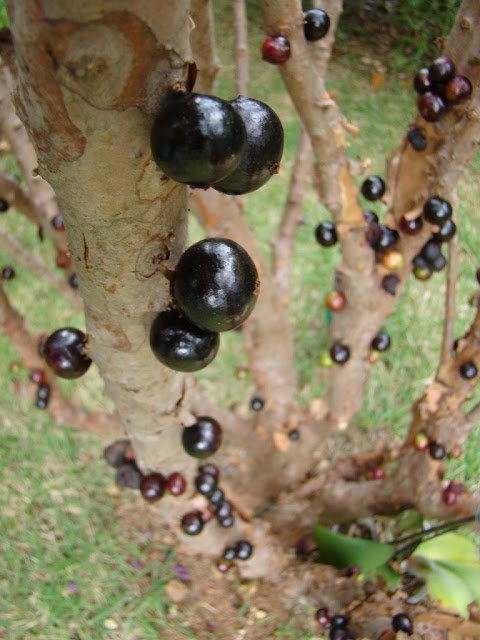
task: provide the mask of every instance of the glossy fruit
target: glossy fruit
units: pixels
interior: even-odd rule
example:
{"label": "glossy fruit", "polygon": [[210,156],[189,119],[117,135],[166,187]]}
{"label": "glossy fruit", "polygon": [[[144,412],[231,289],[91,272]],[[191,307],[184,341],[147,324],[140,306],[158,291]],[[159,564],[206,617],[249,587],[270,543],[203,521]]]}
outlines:
{"label": "glossy fruit", "polygon": [[246,320],[255,307],[259,290],[258,274],[254,263],[246,251],[238,244],[232,240],[221,238],[210,238],[200,241],[189,247],[181,257],[177,265],[174,283],[174,293],[175,301],[189,320],[199,327],[215,332],[231,330]]}
{"label": "glossy fruit", "polygon": [[223,179],[214,184],[215,189],[224,193],[235,195],[250,193],[260,188],[274,175],[278,173],[284,145],[284,134],[282,124],[276,113],[266,103],[243,96],[239,96],[229,103],[241,118],[244,124],[246,132],[246,145],[244,149],[238,166]]}
{"label": "glossy fruit", "polygon": [[334,363],[331,357],[329,352],[322,352],[324,353],[320,354],[319,360],[320,362],[320,366],[327,368],[333,366]]}
{"label": "glossy fruit", "polygon": [[16,274],[15,273],[15,269],[11,266],[7,266],[2,269],[1,274],[3,280],[10,280],[14,278]]}
{"label": "glossy fruit", "polygon": [[444,458],[446,455],[446,451],[444,446],[436,442],[431,442],[429,446],[429,452],[431,457],[436,460],[440,460]]}
{"label": "glossy fruit", "polygon": [[455,223],[450,218],[443,223],[438,232],[432,234],[432,240],[438,243],[447,242],[455,235],[457,229]]}
{"label": "glossy fruit", "polygon": [[195,512],[190,512],[184,515],[181,520],[181,527],[184,533],[188,535],[196,535],[200,534],[203,529],[204,523],[200,511],[193,511]]}
{"label": "glossy fruit", "polygon": [[337,243],[338,239],[335,225],[331,222],[327,221],[323,221],[316,227],[315,232],[315,236],[318,243],[324,247],[328,247],[332,246]]}
{"label": "glossy fruit", "polygon": [[410,236],[416,235],[422,230],[423,226],[423,218],[420,216],[412,219],[408,219],[404,217],[401,217],[398,225],[400,230],[404,233]]}
{"label": "glossy fruit", "polygon": [[117,468],[129,461],[125,455],[127,450],[130,446],[130,441],[127,439],[123,439],[114,442],[103,449],[103,456],[106,462],[113,467]]}
{"label": "glossy fruit", "polygon": [[362,194],[367,200],[371,201],[375,201],[379,199],[384,195],[385,191],[385,183],[382,178],[376,175],[373,175],[366,178],[363,183],[361,189]]}
{"label": "glossy fruit", "polygon": [[219,488],[217,487],[214,491],[209,497],[209,501],[212,506],[216,506],[223,502],[225,498],[224,492]]}
{"label": "glossy fruit", "polygon": [[116,468],[115,481],[118,486],[136,490],[140,489],[143,476],[141,472],[135,463],[131,461],[130,462],[126,462],[120,465]]}
{"label": "glossy fruit", "polygon": [[253,552],[253,545],[249,541],[245,540],[241,540],[236,543],[235,548],[235,554],[236,558],[243,561],[248,560],[251,556]]}
{"label": "glossy fruit", "polygon": [[304,30],[305,38],[309,41],[316,41],[325,37],[329,31],[330,25],[330,19],[327,13],[321,9],[310,9],[304,13]]}
{"label": "glossy fruit", "polygon": [[51,224],[54,229],[58,231],[64,231],[65,229],[63,217],[61,214],[56,214],[50,221]]}
{"label": "glossy fruit", "polygon": [[462,364],[459,369],[459,372],[462,377],[468,380],[475,378],[478,374],[478,370],[476,366],[471,360]]}
{"label": "glossy fruit", "polygon": [[430,77],[430,73],[428,68],[424,67],[419,70],[415,75],[413,81],[413,85],[414,89],[417,93],[422,94],[432,91],[433,84]]}
{"label": "glossy fruit", "polygon": [[442,254],[441,254],[435,258],[431,263],[431,267],[432,271],[440,271],[444,269],[446,267],[447,261],[444,255]]}
{"label": "glossy fruit", "polygon": [[325,302],[326,306],[330,311],[335,312],[341,312],[345,308],[346,304],[346,298],[343,292],[339,291],[332,291],[325,295]]}
{"label": "glossy fruit", "polygon": [[317,609],[314,615],[316,622],[323,626],[326,626],[330,624],[330,617],[328,609],[324,607],[320,607],[322,608]]}
{"label": "glossy fruit", "polygon": [[45,343],[44,352],[44,356],[47,363],[56,375],[63,378],[72,379],[82,376],[89,368],[92,362],[85,352],[86,335],[76,328],[66,327],[57,330],[48,337]]}
{"label": "glossy fruit", "polygon": [[173,310],[160,313],[153,322],[150,334],[150,346],[157,359],[171,369],[184,372],[191,372],[199,370],[207,366],[216,356],[219,346],[219,337],[217,333],[200,328]]}
{"label": "glossy fruit", "polygon": [[42,383],[38,385],[36,397],[36,404],[37,408],[42,409],[46,409],[48,405],[50,397],[50,393],[51,391],[50,386],[46,383]]}
{"label": "glossy fruit", "polygon": [[420,152],[425,150],[427,146],[427,140],[425,132],[422,128],[415,127],[408,130],[407,139],[410,144],[414,150]]}
{"label": "glossy fruit", "polygon": [[399,251],[392,249],[380,254],[380,261],[383,266],[392,271],[401,269],[404,265],[404,259],[402,253]]}
{"label": "glossy fruit", "polygon": [[242,119],[229,103],[214,96],[192,93],[170,95],[155,120],[151,132],[151,147],[153,158],[161,170],[169,177],[178,182],[199,187],[209,186],[223,179],[238,166],[246,144],[246,133]]}
{"label": "glossy fruit", "polygon": [[428,449],[430,444],[429,440],[426,434],[425,434],[421,432],[417,434],[416,435],[414,441],[414,445],[417,450],[420,451],[424,451]]}
{"label": "glossy fruit", "polygon": [[390,336],[386,333],[381,331],[377,333],[377,335],[372,339],[371,344],[371,348],[377,351],[382,352],[386,351],[390,348],[391,342]]}
{"label": "glossy fruit", "polygon": [[453,62],[449,57],[445,56],[438,56],[428,68],[430,78],[433,83],[445,84],[454,76],[455,72],[455,66]]}
{"label": "glossy fruit", "polygon": [[396,290],[400,281],[397,275],[390,274],[383,277],[382,282],[382,288],[388,293],[393,296],[396,294]]}
{"label": "glossy fruit", "polygon": [[413,274],[416,279],[420,281],[427,281],[432,276],[432,272],[431,270],[427,268],[415,267],[413,271]]}
{"label": "glossy fruit", "polygon": [[290,440],[295,442],[299,440],[300,438],[300,431],[297,429],[292,429],[288,432],[288,436]]}
{"label": "glossy fruit", "polygon": [[225,560],[230,562],[234,560],[236,556],[235,548],[233,547],[226,547],[221,557]]}
{"label": "glossy fruit", "polygon": [[37,398],[35,404],[35,406],[39,409],[43,410],[47,409],[48,405],[48,399]]}
{"label": "glossy fruit", "polygon": [[279,65],[285,63],[290,56],[290,44],[287,38],[280,34],[267,36],[262,45],[261,50],[263,60],[272,64]]}
{"label": "glossy fruit", "polygon": [[[429,240],[421,249],[420,257],[425,261],[426,265],[431,267],[432,262],[441,255],[441,249],[439,244],[432,240]],[[421,262],[415,258],[415,266],[422,266]]]}
{"label": "glossy fruit", "polygon": [[218,520],[220,526],[224,528],[229,528],[233,526],[235,521],[233,514],[230,515],[222,519]]}
{"label": "glossy fruit", "polygon": [[200,475],[202,473],[207,473],[215,477],[218,483],[220,477],[220,473],[218,468],[215,464],[211,463],[208,463],[201,465],[198,470]]}
{"label": "glossy fruit", "polygon": [[375,251],[381,253],[386,251],[395,245],[399,240],[399,235],[397,231],[385,225],[382,224],[377,226],[376,232],[375,236],[370,244]]}
{"label": "glossy fruit", "polygon": [[332,617],[331,622],[331,627],[334,628],[340,629],[344,629],[347,627],[348,623],[348,617],[344,615],[336,615]]}
{"label": "glossy fruit", "polygon": [[208,457],[218,450],[222,441],[222,429],[220,425],[214,418],[206,416],[197,417],[196,423],[183,429],[182,436],[182,444],[187,454],[193,457],[201,459]]}
{"label": "glossy fruit", "polygon": [[423,217],[430,223],[441,226],[452,217],[452,208],[449,202],[438,196],[434,196],[425,203],[423,209]]}
{"label": "glossy fruit", "polygon": [[217,482],[215,477],[209,474],[203,473],[195,478],[195,486],[198,492],[202,495],[206,496],[207,498],[213,495],[217,487]]}
{"label": "glossy fruit", "polygon": [[442,500],[446,505],[451,506],[457,502],[457,493],[448,488],[447,488],[442,491]]}
{"label": "glossy fruit", "polygon": [[396,613],[392,618],[392,629],[396,632],[401,631],[410,635],[413,633],[413,624],[411,620],[407,614],[403,613]]}
{"label": "glossy fruit", "polygon": [[341,365],[347,362],[350,356],[350,351],[347,346],[340,343],[334,343],[330,349],[330,356],[334,362]]}
{"label": "glossy fruit", "polygon": [[363,216],[365,220],[368,224],[372,224],[374,223],[378,224],[379,220],[378,216],[374,211],[370,210],[363,210]]}
{"label": "glossy fruit", "polygon": [[447,112],[447,103],[442,97],[432,93],[426,93],[419,96],[417,102],[417,107],[420,114],[427,122],[436,122]]}
{"label": "glossy fruit", "polygon": [[156,472],[143,476],[140,485],[140,493],[144,499],[150,502],[156,501],[163,497],[166,488],[167,480],[162,474]]}
{"label": "glossy fruit", "polygon": [[4,213],[7,212],[10,207],[10,204],[5,199],[1,198],[0,199],[0,213]]}
{"label": "glossy fruit", "polygon": [[452,104],[457,104],[462,102],[470,97],[472,93],[472,85],[470,81],[466,76],[456,75],[447,83],[444,89],[444,96],[447,101]]}
{"label": "glossy fruit", "polygon": [[226,518],[231,515],[233,510],[231,502],[224,500],[216,506],[215,514],[218,520],[222,520]]}
{"label": "glossy fruit", "polygon": [[260,397],[256,396],[251,399],[250,403],[250,407],[252,410],[257,412],[262,410],[265,404],[264,400]]}
{"label": "glossy fruit", "polygon": [[167,477],[166,486],[166,492],[175,497],[181,495],[185,492],[187,484],[184,476],[177,472],[173,472]]}
{"label": "glossy fruit", "polygon": [[68,282],[69,282],[70,287],[73,289],[78,289],[79,286],[78,277],[74,272],[70,277]]}

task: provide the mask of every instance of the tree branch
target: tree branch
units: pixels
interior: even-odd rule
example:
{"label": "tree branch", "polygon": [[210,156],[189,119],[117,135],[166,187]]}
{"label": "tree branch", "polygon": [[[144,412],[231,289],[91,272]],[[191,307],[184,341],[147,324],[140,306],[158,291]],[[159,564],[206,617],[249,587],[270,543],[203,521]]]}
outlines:
{"label": "tree branch", "polygon": [[235,85],[237,95],[248,96],[248,41],[247,22],[245,0],[233,0],[234,23],[235,43]]}

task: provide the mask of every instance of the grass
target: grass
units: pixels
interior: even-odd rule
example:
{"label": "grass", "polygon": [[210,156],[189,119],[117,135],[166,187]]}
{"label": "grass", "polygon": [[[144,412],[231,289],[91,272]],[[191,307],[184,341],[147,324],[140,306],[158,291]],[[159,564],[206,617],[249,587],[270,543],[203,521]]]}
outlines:
{"label": "grass", "polygon": [[[0,526],[0,636],[10,640],[36,638],[52,640],[143,639],[163,637],[167,631],[177,637],[196,637],[185,627],[175,626],[163,590],[172,573],[173,555],[160,539],[146,537],[140,527],[127,535],[120,515],[136,496],[116,491],[101,457],[99,440],[66,428],[58,430],[47,416],[11,393],[14,378],[27,372],[11,373],[9,364],[18,358],[8,342],[0,336],[0,376],[3,382],[0,394],[0,502],[2,506]],[[381,426],[400,437],[409,423],[409,406],[430,379],[437,360],[441,334],[444,274],[438,274],[425,284],[410,280],[397,310],[385,327],[392,336],[392,350],[372,372],[363,408],[355,422],[362,431]],[[302,403],[320,395],[326,387],[325,372],[318,368],[318,356],[328,346],[328,329],[322,299],[332,285],[332,271],[339,260],[338,249],[323,250],[314,242],[313,229],[326,215],[309,185],[304,210],[306,224],[300,228],[295,252],[292,312],[297,348],[297,369]],[[353,66],[341,57],[333,64],[329,85],[336,93],[345,116],[360,128],[360,136],[350,140],[349,155],[369,164],[372,172],[384,173],[384,156],[399,140],[414,113],[413,96],[394,75],[376,92],[371,90],[369,68]],[[276,68],[259,62],[260,20],[253,3],[251,42],[252,62],[250,94],[269,103],[279,114],[286,128],[285,159],[281,175],[247,199],[247,218],[269,260],[269,244],[275,233],[288,186],[288,169],[292,163],[299,123],[285,95]],[[459,227],[462,244],[458,285],[457,336],[467,327],[474,313],[467,300],[476,287],[474,275],[480,250],[480,235],[472,214],[480,193],[475,178],[480,168],[478,155],[459,187]],[[34,275],[18,269],[18,278],[6,284],[9,296],[28,318],[33,332],[48,332],[67,322],[83,327],[83,320]],[[254,390],[250,379],[238,380],[233,371],[246,363],[238,333],[223,335],[220,355],[201,376],[206,386],[226,403],[247,404]],[[217,93],[227,99],[233,96],[231,52],[232,26],[226,3],[219,3],[218,11],[222,19],[220,53],[224,66]],[[0,220],[2,226],[21,238],[26,247],[54,264],[53,251],[47,242],[39,246],[34,228],[12,210]],[[450,474],[477,486],[480,475],[480,431],[476,428],[463,457],[451,464]],[[64,383],[66,392],[75,394],[92,407],[110,407],[97,374],[92,370],[82,381]],[[306,640],[293,621],[277,629],[278,640]],[[200,237],[201,231],[192,220],[191,238]],[[3,158],[9,171],[17,171],[11,159]],[[13,256],[2,256],[0,266],[13,262]],[[131,565],[136,561],[143,563],[139,570]]]}

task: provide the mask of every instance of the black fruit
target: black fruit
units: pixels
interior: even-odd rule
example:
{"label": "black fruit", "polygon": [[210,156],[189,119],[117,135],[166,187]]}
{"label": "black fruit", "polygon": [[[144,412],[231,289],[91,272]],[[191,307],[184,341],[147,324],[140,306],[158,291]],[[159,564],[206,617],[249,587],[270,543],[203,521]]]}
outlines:
{"label": "black fruit", "polygon": [[5,280],[10,280],[14,278],[16,274],[15,273],[15,269],[11,266],[7,266],[2,269],[1,274],[2,278]]}
{"label": "black fruit", "polygon": [[297,429],[293,429],[288,432],[288,436],[291,441],[298,441],[300,438],[300,431]]}
{"label": "black fruit", "polygon": [[184,428],[182,435],[182,443],[186,453],[193,457],[202,459],[211,455],[219,449],[222,441],[222,430],[220,424],[213,418],[207,416],[197,417],[197,422],[190,426]]}
{"label": "black fruit", "polygon": [[115,481],[117,485],[126,488],[137,490],[140,488],[142,480],[142,474],[135,462],[132,461],[126,462],[117,467],[115,477]]}
{"label": "black fruit", "polygon": [[64,231],[65,229],[63,217],[61,214],[56,214],[50,221],[53,228],[58,231]]}
{"label": "black fruit", "polygon": [[332,617],[331,622],[331,628],[343,629],[347,629],[346,628],[348,624],[348,617],[344,615],[336,615]]}
{"label": "black fruit", "polygon": [[447,242],[455,235],[456,231],[456,226],[452,219],[447,219],[442,225],[439,231],[431,235],[433,240],[438,243]]}
{"label": "black fruit", "polygon": [[195,478],[195,486],[198,492],[208,498],[213,495],[213,494],[217,488],[217,482],[214,476],[204,473]]}
{"label": "black fruit", "polygon": [[408,141],[412,147],[416,151],[424,151],[427,146],[427,140],[426,135],[424,129],[420,128],[412,128],[407,132],[407,137]]}
{"label": "black fruit", "polygon": [[347,630],[344,628],[335,627],[331,627],[329,633],[329,640],[347,640],[348,638]]}
{"label": "black fruit", "polygon": [[305,38],[309,41],[316,41],[326,36],[330,27],[330,19],[327,13],[321,9],[311,9],[304,13],[304,30]]}
{"label": "black fruit", "polygon": [[215,514],[218,520],[223,520],[231,515],[233,510],[232,505],[228,500],[224,500],[216,506]]}
{"label": "black fruit", "polygon": [[435,195],[426,202],[423,208],[423,217],[430,223],[441,226],[452,216],[452,208],[449,202]]}
{"label": "black fruit", "polygon": [[419,70],[414,77],[413,84],[414,89],[417,93],[422,94],[432,91],[433,84],[430,75],[429,68],[425,67]]}
{"label": "black fruit", "polygon": [[230,562],[234,560],[236,556],[235,548],[233,547],[226,547],[222,555],[222,558],[227,561]]}
{"label": "black fruit", "polygon": [[191,372],[199,370],[207,366],[216,356],[219,346],[219,334],[203,329],[193,324],[175,311],[164,311],[157,316],[152,325],[150,335],[150,346],[155,356],[166,366],[176,371]]}
{"label": "black fruit", "polygon": [[48,406],[48,399],[37,398],[35,404],[35,405],[38,409],[45,410]]}
{"label": "black fruit", "polygon": [[363,216],[365,220],[369,225],[372,224],[378,224],[379,220],[378,216],[374,211],[368,210],[363,210]]}
{"label": "black fruit", "polygon": [[163,497],[166,488],[167,480],[162,474],[156,472],[143,476],[140,485],[140,493],[144,499],[150,502],[156,501]]}
{"label": "black fruit", "polygon": [[78,289],[79,286],[78,277],[74,272],[70,277],[68,282],[69,282],[70,287],[73,289]]}
{"label": "black fruit", "polygon": [[361,190],[362,194],[366,199],[370,201],[374,201],[380,199],[384,195],[385,191],[385,183],[382,178],[376,175],[372,175],[365,179],[362,185]]}
{"label": "black fruit", "polygon": [[125,454],[130,447],[130,441],[126,439],[116,441],[104,448],[103,455],[104,458],[107,463],[115,468],[117,468],[122,465],[129,461]]}
{"label": "black fruit", "polygon": [[390,336],[384,332],[379,332],[373,339],[371,342],[371,348],[377,351],[382,352],[386,351],[390,348],[391,342]]}
{"label": "black fruit", "polygon": [[338,343],[334,343],[330,349],[330,355],[333,361],[338,364],[343,364],[347,362],[350,356],[350,352],[349,348],[345,345]]}
{"label": "black fruit", "polygon": [[67,327],[58,330],[51,334],[46,340],[44,350],[44,356],[47,363],[51,368],[55,374],[63,378],[72,379],[80,377],[87,371],[90,366],[92,361],[84,352],[86,337],[83,332],[75,328]]}
{"label": "black fruit", "polygon": [[337,243],[338,240],[335,226],[332,222],[324,221],[317,226],[315,230],[315,236],[318,243],[324,247],[328,247],[332,246]]}
{"label": "black fruit", "polygon": [[47,408],[49,403],[50,395],[50,386],[46,383],[42,383],[37,386],[36,403],[36,407],[43,410]]}
{"label": "black fruit", "polygon": [[436,442],[431,442],[429,446],[429,453],[432,458],[436,460],[440,460],[446,457],[446,451],[444,446]]}
{"label": "black fruit", "polygon": [[446,266],[447,264],[447,260],[443,254],[438,255],[435,259],[431,261],[430,266],[431,270],[437,272],[443,270]]}
{"label": "black fruit", "polygon": [[403,613],[396,613],[392,618],[392,629],[396,632],[401,631],[410,635],[413,633],[413,624],[411,620],[407,614]]}
{"label": "black fruit", "polygon": [[[422,247],[420,255],[426,262],[430,266],[433,261],[438,258],[441,254],[441,249],[439,244],[432,240],[430,240]],[[415,264],[415,266],[422,266],[419,264]]]}
{"label": "black fruit", "polygon": [[447,112],[447,102],[440,96],[429,92],[419,96],[417,102],[417,107],[420,114],[427,122],[436,122]]}
{"label": "black fruit", "polygon": [[478,370],[476,366],[473,362],[469,361],[462,364],[459,369],[459,372],[462,377],[469,380],[472,379],[478,375]]}
{"label": "black fruit", "polygon": [[267,182],[272,176],[278,172],[283,151],[284,139],[283,127],[276,113],[267,105],[263,102],[242,96],[238,97],[229,103],[242,120],[246,131],[246,145],[244,149],[238,166],[222,180],[214,184],[215,189],[224,193],[235,195],[245,194],[257,190]]}
{"label": "black fruit", "polygon": [[448,82],[455,75],[455,66],[452,60],[446,56],[440,56],[434,60],[432,64],[428,68],[430,78],[433,83],[444,84]]}
{"label": "black fruit", "polygon": [[399,241],[399,235],[397,231],[385,225],[377,225],[375,232],[372,236],[370,244],[375,251],[380,253],[384,253]]}
{"label": "black fruit", "polygon": [[1,198],[0,199],[0,213],[4,213],[7,212],[10,207],[10,205],[5,199]]}
{"label": "black fruit", "polygon": [[200,475],[200,473],[207,473],[214,476],[218,483],[220,475],[218,467],[215,464],[211,463],[207,463],[205,464],[200,466],[198,470]]}
{"label": "black fruit", "polygon": [[250,558],[253,552],[253,546],[249,541],[245,540],[241,540],[236,543],[235,548],[235,555],[237,559],[242,560],[246,560]]}
{"label": "black fruit", "polygon": [[390,274],[383,277],[382,282],[382,288],[388,293],[393,296],[396,294],[396,290],[400,281],[397,275]]}
{"label": "black fruit", "polygon": [[239,164],[246,142],[246,134],[244,125],[239,115],[229,103],[216,97],[202,94],[189,93],[172,95],[156,118],[151,131],[151,149],[155,162],[166,175],[177,182],[199,187],[209,186],[230,174]]}
{"label": "black fruit", "polygon": [[250,402],[250,408],[254,411],[259,411],[263,409],[264,405],[265,404],[263,399],[262,398],[257,396],[258,397],[253,397]]}
{"label": "black fruit", "polygon": [[423,227],[423,220],[421,216],[412,219],[408,219],[404,217],[400,218],[398,226],[401,231],[406,234],[411,236],[415,235],[421,231]]}
{"label": "black fruit", "polygon": [[222,519],[219,519],[219,524],[224,528],[228,528],[232,527],[235,521],[234,516],[231,514],[226,517]]}
{"label": "black fruit", "polygon": [[219,488],[217,487],[213,493],[209,496],[209,501],[211,505],[216,506],[223,502],[225,498],[224,492]]}
{"label": "black fruit", "polygon": [[426,269],[430,270],[430,262],[424,258],[421,252],[414,257],[412,262],[414,267],[417,269],[422,269],[422,270]]}
{"label": "black fruit", "polygon": [[197,511],[193,511],[195,512],[190,512],[184,515],[181,520],[181,527],[184,533],[188,535],[196,535],[200,534],[203,529],[204,524],[201,513]]}
{"label": "black fruit", "polygon": [[247,252],[238,244],[232,240],[221,238],[209,238],[198,242],[187,249],[181,257],[177,265],[174,283],[174,294],[176,302],[186,316],[197,326],[215,332],[228,331],[243,323],[251,313],[256,304],[259,284],[256,267]]}

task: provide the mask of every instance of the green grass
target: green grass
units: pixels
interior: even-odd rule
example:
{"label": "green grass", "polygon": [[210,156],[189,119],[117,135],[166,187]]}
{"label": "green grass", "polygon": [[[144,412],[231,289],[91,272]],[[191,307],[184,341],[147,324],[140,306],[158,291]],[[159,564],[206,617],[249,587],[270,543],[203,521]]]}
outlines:
{"label": "green grass", "polygon": [[[11,639],[85,640],[119,638],[130,640],[162,637],[167,629],[178,637],[195,638],[189,630],[175,627],[162,590],[171,573],[172,556],[159,540],[144,537],[141,530],[127,533],[121,514],[136,495],[112,491],[111,473],[100,459],[101,446],[98,439],[54,426],[48,417],[11,393],[14,377],[27,373],[12,374],[8,365],[18,357],[7,341],[0,336],[0,424],[0,505],[0,637]],[[437,361],[441,334],[444,274],[438,274],[425,284],[410,280],[395,315],[385,325],[392,337],[392,349],[380,364],[374,366],[363,409],[355,420],[361,430],[383,427],[400,438],[409,424],[409,407],[431,377]],[[304,209],[306,224],[299,229],[295,252],[293,293],[291,306],[296,342],[300,401],[305,403],[324,392],[327,381],[325,372],[318,368],[318,356],[328,346],[328,330],[323,305],[324,294],[331,288],[333,270],[339,259],[338,249],[323,250],[314,242],[313,229],[326,215],[309,184]],[[332,69],[329,86],[336,91],[344,115],[361,129],[358,138],[350,140],[350,157],[371,162],[371,170],[384,174],[384,157],[399,140],[414,113],[414,98],[393,75],[377,93],[371,91],[369,75],[338,59]],[[270,259],[269,244],[275,233],[288,186],[288,169],[292,163],[299,123],[282,88],[276,68],[259,62],[260,20],[253,2],[249,4],[253,25],[251,36],[252,65],[250,94],[269,103],[280,114],[286,130],[285,157],[281,174],[247,200],[247,219],[259,239],[266,258]],[[459,227],[462,244],[458,286],[457,335],[465,330],[475,312],[466,301],[476,287],[474,275],[480,250],[480,235],[473,216],[480,192],[475,179],[480,167],[478,155],[459,188]],[[48,332],[67,322],[82,327],[84,321],[35,276],[18,269],[18,277],[5,285],[13,301],[28,318],[33,332]],[[254,390],[251,379],[237,380],[233,371],[246,363],[238,333],[223,335],[220,355],[201,376],[205,386],[225,403],[237,402],[246,405]],[[54,264],[53,252],[47,241],[39,246],[35,229],[18,214],[11,211],[0,219],[0,225],[20,237],[27,248]],[[232,98],[231,19],[223,3],[217,10],[223,14],[220,55],[224,65],[217,94]],[[480,433],[477,427],[463,457],[451,464],[450,473],[478,488]],[[64,383],[66,393],[74,393],[92,408],[110,407],[95,370],[80,381]],[[300,633],[293,620],[277,629],[278,640],[314,638]],[[148,560],[152,549],[160,552],[163,559]],[[191,237],[200,237],[201,231],[193,221]],[[76,582],[78,591],[74,595],[67,589],[70,581]],[[15,163],[4,157],[8,170],[16,172]],[[130,565],[136,559],[145,563],[140,571]],[[13,257],[2,255],[0,267],[11,262]],[[104,624],[112,619],[118,629],[107,629]]]}

